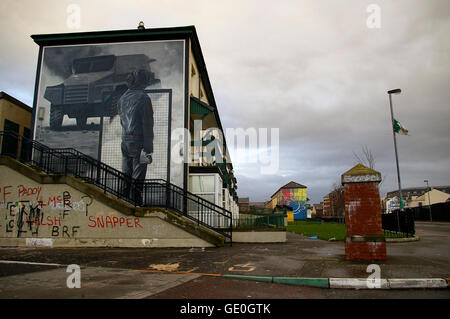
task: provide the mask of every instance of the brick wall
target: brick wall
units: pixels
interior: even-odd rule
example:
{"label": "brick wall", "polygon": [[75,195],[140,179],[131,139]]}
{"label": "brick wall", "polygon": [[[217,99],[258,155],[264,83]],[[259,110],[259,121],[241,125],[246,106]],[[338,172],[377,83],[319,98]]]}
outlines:
{"label": "brick wall", "polygon": [[381,260],[386,260],[386,242],[364,242],[358,243],[355,242],[351,243],[345,243],[346,260],[358,260],[362,261]]}
{"label": "brick wall", "polygon": [[328,195],[324,197],[323,198],[323,216],[330,216],[331,214],[331,205],[329,195]]}
{"label": "brick wall", "polygon": [[382,229],[381,208],[379,191],[377,182],[366,182],[362,183],[348,183],[344,185],[346,222],[347,236],[345,247],[346,257],[347,260],[359,260],[363,261],[380,260],[386,260],[386,244],[383,237]]}
{"label": "brick wall", "polygon": [[377,183],[354,183],[350,184],[345,184],[345,201],[347,236],[356,235],[382,235],[382,229],[381,210],[379,192]]}

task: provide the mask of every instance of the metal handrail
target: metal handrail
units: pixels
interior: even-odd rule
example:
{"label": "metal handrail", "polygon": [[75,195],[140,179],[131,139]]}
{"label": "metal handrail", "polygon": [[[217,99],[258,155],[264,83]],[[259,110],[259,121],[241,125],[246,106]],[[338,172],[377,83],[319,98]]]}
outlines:
{"label": "metal handrail", "polygon": [[[19,135],[11,131],[0,131],[0,138],[1,154],[12,157],[22,162],[33,166],[47,173],[54,174],[67,174],[83,180],[100,188],[106,193],[112,194],[118,198],[136,206],[145,207],[166,207],[196,222],[223,235],[231,241],[232,235],[232,213],[225,209],[163,179],[155,179],[137,180],[102,162],[73,148],[51,148],[41,143]],[[10,145],[5,144],[9,140]]]}

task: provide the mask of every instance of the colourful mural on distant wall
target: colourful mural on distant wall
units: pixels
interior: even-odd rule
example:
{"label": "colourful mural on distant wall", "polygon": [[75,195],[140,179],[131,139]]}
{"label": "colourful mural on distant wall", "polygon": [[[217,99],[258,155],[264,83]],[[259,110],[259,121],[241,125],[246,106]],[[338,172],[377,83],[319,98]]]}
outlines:
{"label": "colourful mural on distant wall", "polygon": [[281,200],[278,201],[278,205],[286,205],[292,207],[293,210],[294,220],[305,220],[307,217],[307,210],[306,206],[307,196],[307,188],[294,188],[292,189],[281,189]]}

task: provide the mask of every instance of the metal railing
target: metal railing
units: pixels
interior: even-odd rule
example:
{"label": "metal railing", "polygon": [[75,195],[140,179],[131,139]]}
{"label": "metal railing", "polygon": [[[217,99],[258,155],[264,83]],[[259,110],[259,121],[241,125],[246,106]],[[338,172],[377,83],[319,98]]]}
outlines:
{"label": "metal railing", "polygon": [[71,175],[93,185],[114,196],[135,206],[146,207],[163,207],[168,208],[196,222],[223,235],[231,241],[232,237],[232,213],[227,210],[167,181],[159,179],[143,180],[135,180],[130,176],[72,148],[52,148],[33,140],[28,139],[10,131],[0,131],[0,145],[1,155],[9,156],[35,168],[50,174],[58,174]]}
{"label": "metal railing", "polygon": [[415,233],[415,221],[413,212],[406,210],[403,211],[397,210],[387,214],[382,214],[382,227],[383,231],[388,231],[393,235],[397,234],[399,235],[403,235],[407,237],[414,237]]}

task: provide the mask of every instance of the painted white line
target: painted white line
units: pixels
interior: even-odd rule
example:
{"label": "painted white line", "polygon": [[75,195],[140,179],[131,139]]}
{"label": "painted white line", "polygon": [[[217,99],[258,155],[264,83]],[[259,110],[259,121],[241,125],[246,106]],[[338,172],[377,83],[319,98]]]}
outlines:
{"label": "painted white line", "polygon": [[446,279],[436,278],[414,279],[380,279],[379,287],[375,287],[371,288],[368,284],[373,283],[373,282],[363,278],[329,278],[329,282],[330,288],[357,289],[418,289],[422,288],[435,289],[447,288],[448,285]]}
{"label": "painted white line", "polygon": [[397,289],[401,288],[405,289],[422,288],[447,288],[447,284],[446,280],[438,278],[430,278],[428,279],[388,279],[389,283],[389,286],[393,289]]}
{"label": "painted white line", "polygon": [[368,286],[374,281],[363,278],[329,278],[329,284],[330,288],[356,289],[389,289],[389,285],[387,280],[385,279],[380,279],[379,282],[379,287],[375,287],[371,288]]}
{"label": "painted white line", "polygon": [[22,264],[35,265],[50,266],[54,266],[59,267],[66,266],[66,265],[50,263],[44,263],[32,262],[16,261],[4,260],[0,260],[0,263],[7,264]]}

